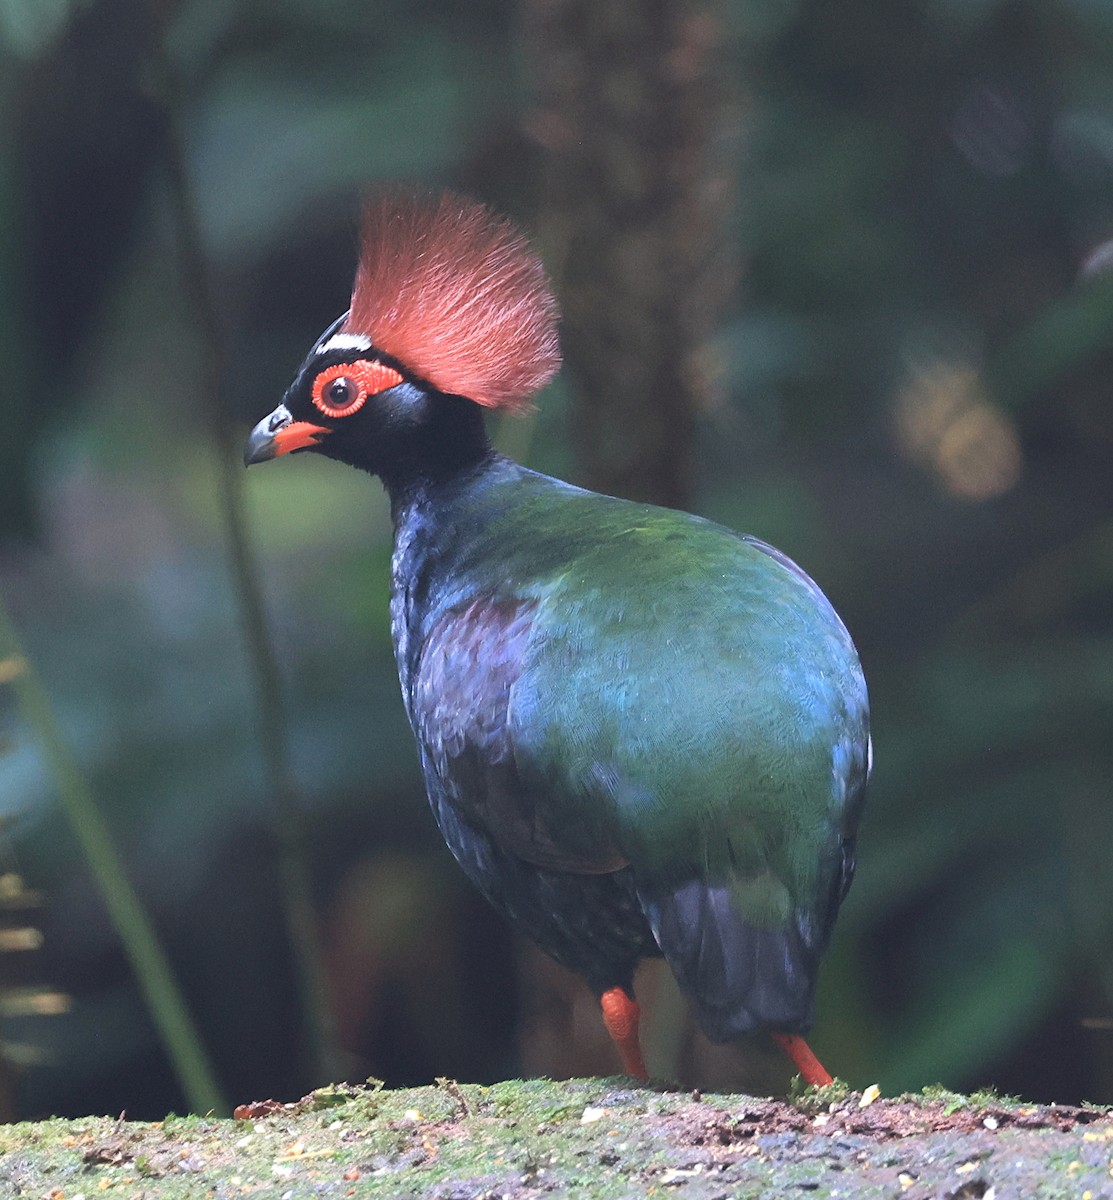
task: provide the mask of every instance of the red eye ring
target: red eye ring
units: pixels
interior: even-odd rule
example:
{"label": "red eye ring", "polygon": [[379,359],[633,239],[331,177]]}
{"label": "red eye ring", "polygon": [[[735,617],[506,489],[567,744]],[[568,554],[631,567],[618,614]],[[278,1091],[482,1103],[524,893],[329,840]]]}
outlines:
{"label": "red eye ring", "polygon": [[[369,359],[361,359],[355,362],[335,364],[321,371],[314,379],[312,390],[312,401],[315,407],[327,416],[335,418],[350,416],[362,408],[368,398],[397,385],[404,380],[400,373],[380,362]],[[343,397],[346,383],[348,396]]]}

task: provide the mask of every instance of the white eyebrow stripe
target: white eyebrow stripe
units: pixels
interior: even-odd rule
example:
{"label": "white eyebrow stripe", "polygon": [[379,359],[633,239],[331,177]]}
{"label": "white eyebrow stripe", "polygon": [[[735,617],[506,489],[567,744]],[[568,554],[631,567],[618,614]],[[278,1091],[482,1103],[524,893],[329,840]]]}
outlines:
{"label": "white eyebrow stripe", "polygon": [[344,333],[338,333],[332,337],[319,348],[318,353],[341,350],[369,351],[373,344],[370,338],[360,334]]}

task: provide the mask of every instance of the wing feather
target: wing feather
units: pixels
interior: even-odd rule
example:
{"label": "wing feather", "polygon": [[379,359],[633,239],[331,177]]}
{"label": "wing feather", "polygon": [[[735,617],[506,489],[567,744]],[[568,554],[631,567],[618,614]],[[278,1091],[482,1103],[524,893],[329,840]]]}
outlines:
{"label": "wing feather", "polygon": [[524,598],[481,596],[446,612],[434,623],[423,646],[417,670],[413,704],[415,728],[427,769],[435,774],[455,810],[490,835],[502,849],[534,865],[590,874],[620,870],[627,862],[617,848],[580,829],[561,809],[561,792],[527,783],[519,769],[516,741],[509,717],[512,690],[525,668],[537,602]]}

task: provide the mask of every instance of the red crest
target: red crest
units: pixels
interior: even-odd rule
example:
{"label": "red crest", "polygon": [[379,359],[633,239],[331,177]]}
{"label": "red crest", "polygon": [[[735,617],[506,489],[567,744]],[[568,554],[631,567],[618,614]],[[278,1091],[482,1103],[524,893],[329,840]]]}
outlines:
{"label": "red crest", "polygon": [[377,348],[444,393],[460,394],[486,407],[523,409],[531,395],[550,380],[560,366],[556,303],[540,260],[514,227],[482,205],[448,192],[436,200],[392,195],[370,203],[364,212],[361,254],[345,331],[367,335]]}

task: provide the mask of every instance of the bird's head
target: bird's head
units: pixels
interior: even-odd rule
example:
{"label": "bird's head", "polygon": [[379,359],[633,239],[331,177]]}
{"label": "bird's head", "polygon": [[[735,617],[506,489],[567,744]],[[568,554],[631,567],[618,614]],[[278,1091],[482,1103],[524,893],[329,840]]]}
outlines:
{"label": "bird's head", "polygon": [[247,466],[296,450],[312,450],[387,477],[430,455],[452,452],[452,440],[466,428],[481,427],[475,406],[521,411],[559,367],[556,305],[540,262],[517,230],[483,206],[448,193],[435,201],[391,196],[369,205],[364,215],[361,254],[349,311],[332,324],[313,346],[282,401],[251,433],[243,453]]}

